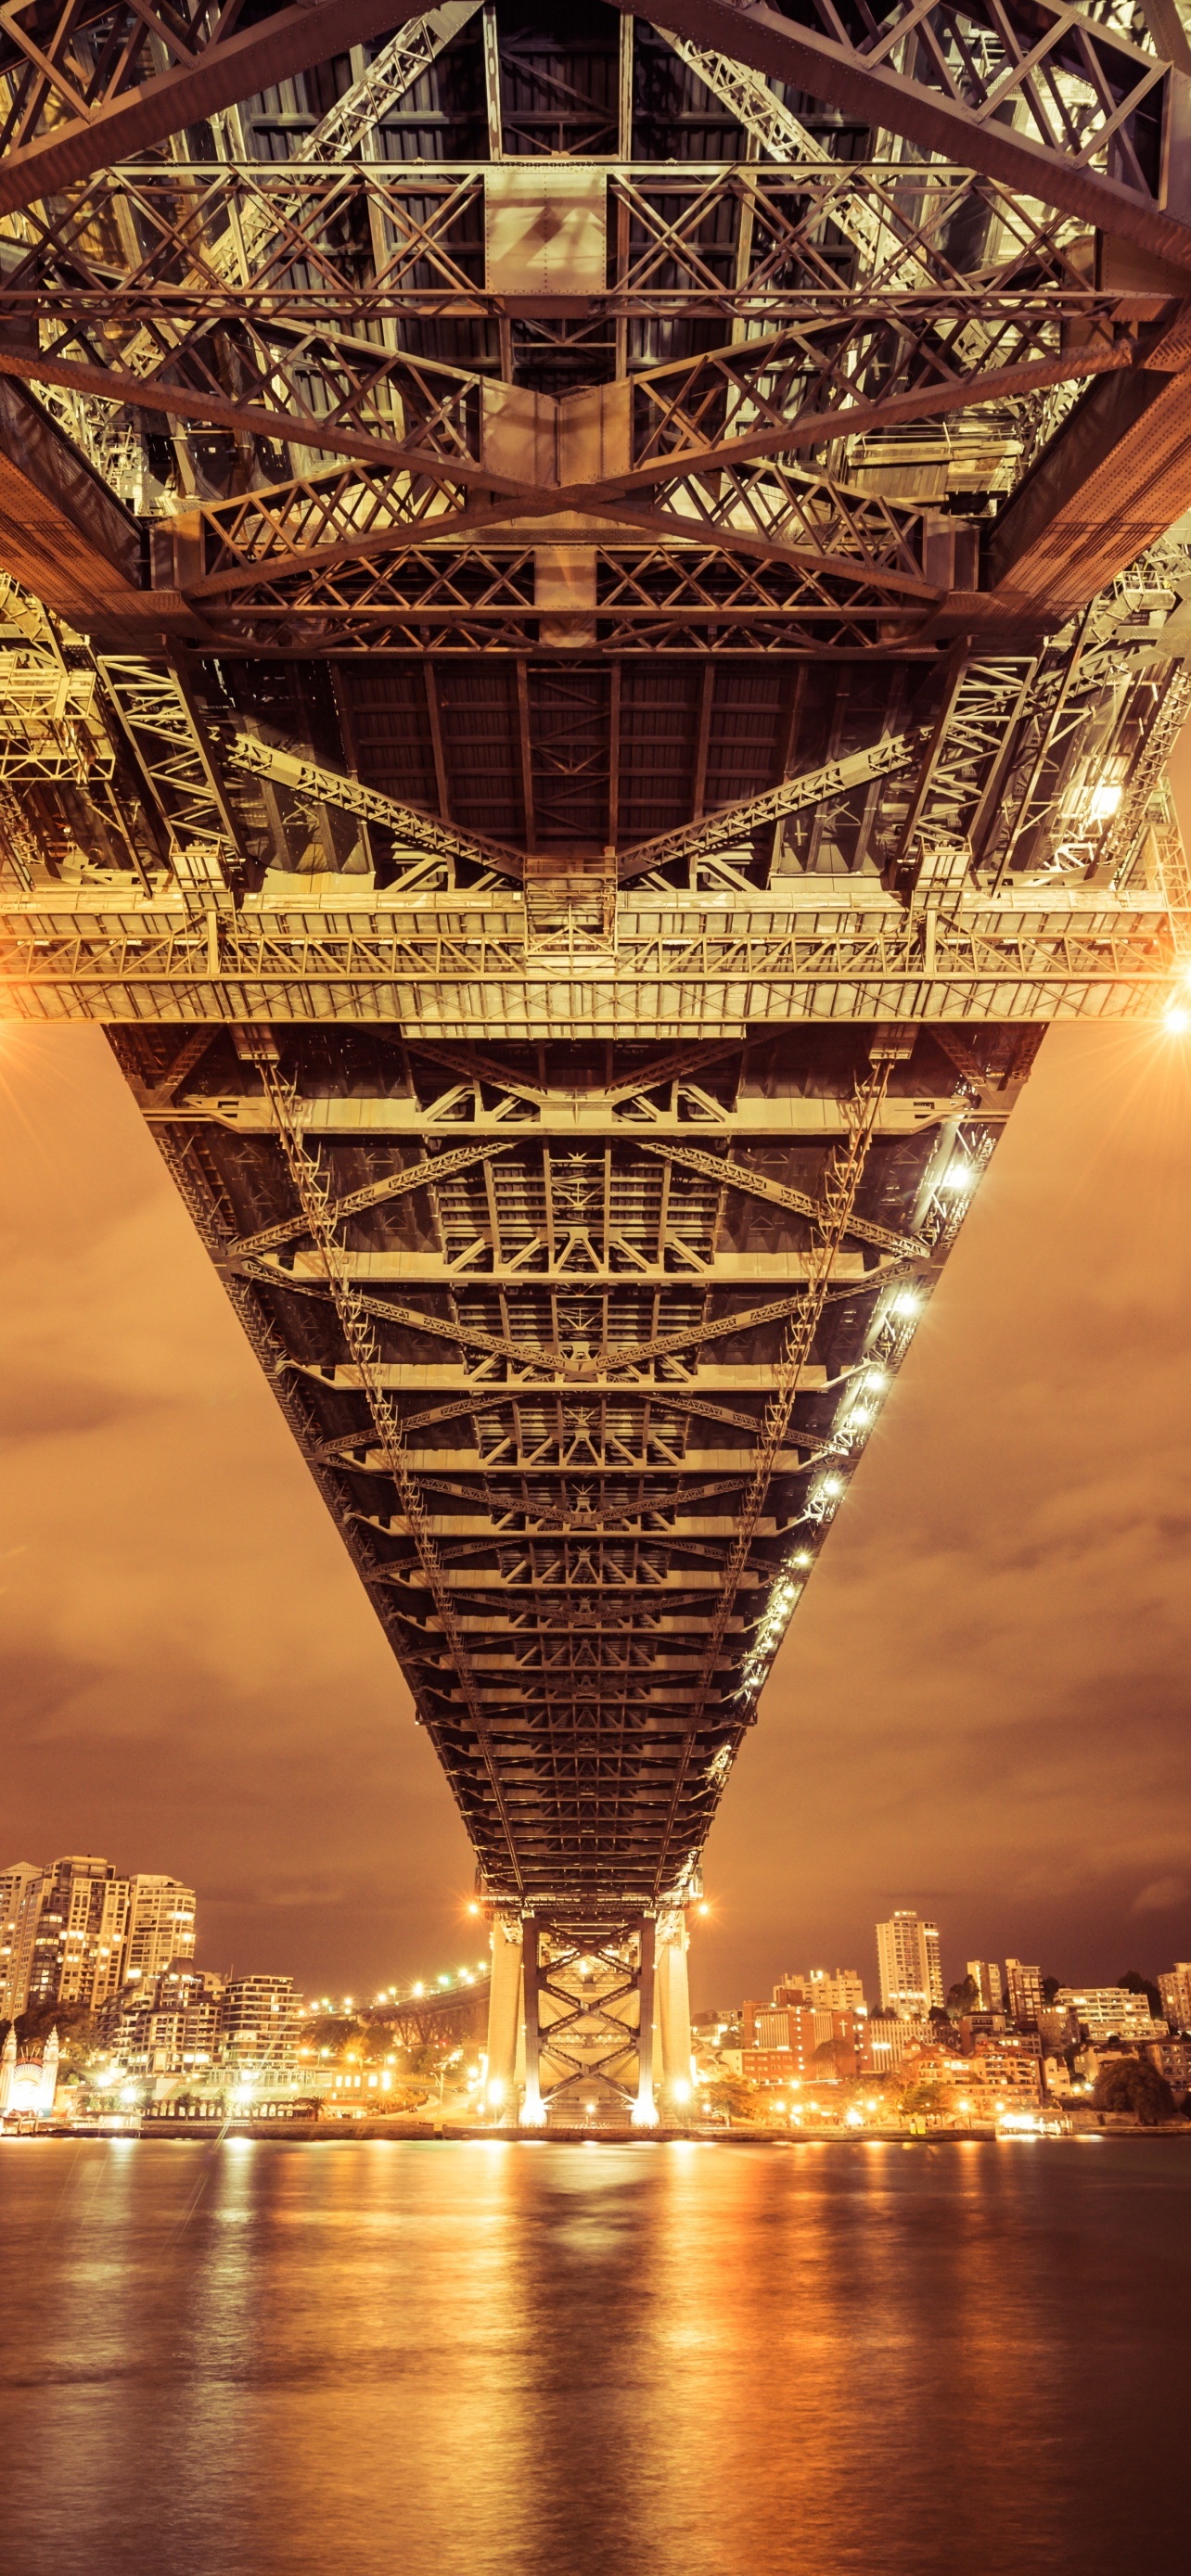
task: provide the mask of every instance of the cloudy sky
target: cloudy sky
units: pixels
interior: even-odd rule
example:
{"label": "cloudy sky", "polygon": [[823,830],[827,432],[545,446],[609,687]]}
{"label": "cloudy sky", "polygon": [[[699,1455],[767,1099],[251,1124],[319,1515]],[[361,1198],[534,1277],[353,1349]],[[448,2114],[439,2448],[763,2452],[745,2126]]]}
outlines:
{"label": "cloudy sky", "polygon": [[[1142,1029],[1074,1027],[1050,1033],[786,1645],[706,1855],[711,1912],[691,1962],[698,2001],[764,1993],[783,1966],[856,1964],[875,1987],[874,1920],[896,1902],[938,1913],[949,1977],[971,1956],[1015,1954],[1079,1979],[1191,1956],[1191,1789],[1186,1718],[1191,1649],[1191,1043]],[[211,1965],[293,1971],[312,1990],[352,1991],[465,1963],[479,1951],[465,1913],[472,1868],[461,1827],[374,1618],[99,1032],[11,1028],[0,1035],[0,1294],[0,1613],[7,1722],[0,1785],[0,1862],[79,1850],[182,1876],[200,1891],[200,1956]]]}

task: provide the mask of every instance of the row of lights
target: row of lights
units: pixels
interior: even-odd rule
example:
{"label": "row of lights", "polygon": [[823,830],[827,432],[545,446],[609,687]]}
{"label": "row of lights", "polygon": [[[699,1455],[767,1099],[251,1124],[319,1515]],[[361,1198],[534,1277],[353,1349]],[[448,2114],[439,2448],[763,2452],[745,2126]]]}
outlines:
{"label": "row of lights", "polygon": [[[437,1996],[456,1985],[471,1986],[489,1974],[488,1959],[477,1960],[474,1970],[464,1967],[450,1973],[442,1972],[433,1980],[413,1982],[405,1996],[398,1985],[394,1984],[377,1992],[374,2001],[376,2007],[384,2007],[388,2002],[415,2001]],[[326,1995],[308,2002],[304,2009],[307,2018],[323,2013],[351,2013],[360,2008],[359,2000],[347,1994],[339,2002]]]}
{"label": "row of lights", "polygon": [[[752,1693],[760,1687],[782,1639],[803,1587],[803,1580],[815,1564],[812,1551],[804,1547],[793,1552],[773,1593],[741,1678],[745,1689]],[[889,1384],[888,1371],[875,1363],[856,1371],[839,1431],[866,1435],[875,1420],[877,1407]],[[831,1518],[846,1489],[846,1479],[833,1468],[822,1475],[808,1495],[807,1515],[821,1526]],[[896,1291],[886,1311],[903,1323],[917,1318],[922,1306],[921,1294],[908,1285]],[[961,1158],[951,1165],[941,1185],[953,1191],[970,1189],[977,1176],[975,1167]]]}

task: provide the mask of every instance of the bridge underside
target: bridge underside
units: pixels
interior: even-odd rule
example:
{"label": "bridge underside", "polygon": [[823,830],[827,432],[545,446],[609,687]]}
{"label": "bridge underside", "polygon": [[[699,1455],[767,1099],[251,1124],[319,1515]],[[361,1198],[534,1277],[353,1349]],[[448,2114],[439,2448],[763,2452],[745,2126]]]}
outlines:
{"label": "bridge underside", "polygon": [[989,1026],[960,1043],[948,1028],[850,1024],[674,1050],[572,1041],[474,1049],[408,1040],[397,1027],[209,1030],[201,1049],[174,1030],[119,1031],[116,1048],[370,1591],[453,1787],[492,1903],[598,1927],[683,1901],[735,1749],[889,1384],[1034,1052],[1036,1029]]}
{"label": "bridge underside", "polygon": [[654,2019],[672,2100],[687,2060],[684,1916],[719,1797],[770,1665],[1045,1025],[1059,1017],[1163,1014],[1191,943],[1188,874],[1163,770],[1191,699],[1191,198],[1184,175],[1189,43],[1174,9],[1004,0],[866,11],[667,0],[663,25],[594,0],[454,0],[422,17],[388,0],[235,10],[104,0],[79,13],[27,0],[0,40],[0,967],[12,1015],[103,1022],[391,1639],[470,1833],[495,1930],[490,2059],[502,2100],[595,2081],[651,2118]]}

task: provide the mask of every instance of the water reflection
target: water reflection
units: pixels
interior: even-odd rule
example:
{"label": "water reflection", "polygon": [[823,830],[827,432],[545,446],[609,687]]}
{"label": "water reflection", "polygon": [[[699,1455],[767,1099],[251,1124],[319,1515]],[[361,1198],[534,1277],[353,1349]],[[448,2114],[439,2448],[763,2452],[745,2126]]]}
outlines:
{"label": "water reflection", "polygon": [[1159,2548],[1183,2555],[1183,2516],[1169,2480],[1109,2477],[1112,2460],[1153,2464],[1182,2376],[1191,2253],[1191,2159],[1180,2140],[1041,2148],[840,2146],[567,2145],[493,2140],[468,2144],[14,2144],[0,2150],[2,2359],[7,2429],[2,2561],[11,2574],[266,2576],[300,2567],[409,2576],[726,2576],[730,2570],[909,2576],[1042,2568],[1121,2576]]}

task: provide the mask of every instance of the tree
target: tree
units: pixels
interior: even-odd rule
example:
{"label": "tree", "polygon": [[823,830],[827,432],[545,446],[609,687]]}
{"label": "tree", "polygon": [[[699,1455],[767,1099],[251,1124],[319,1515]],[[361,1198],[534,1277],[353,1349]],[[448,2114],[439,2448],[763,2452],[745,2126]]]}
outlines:
{"label": "tree", "polygon": [[1142,2126],[1153,2126],[1176,2116],[1174,2096],[1166,2079],[1148,2060],[1122,2056],[1112,2063],[1101,2063],[1092,2096],[1094,2108],[1108,2112],[1134,2114]]}
{"label": "tree", "polygon": [[1063,1980],[1052,1976],[1048,1976],[1042,1979],[1042,1991],[1045,2005],[1047,2009],[1052,2008]]}
{"label": "tree", "polygon": [[1144,1977],[1136,1969],[1129,1969],[1117,1981],[1120,1989],[1148,1999],[1151,2018],[1158,2021],[1164,2018],[1158,1986]]}
{"label": "tree", "polygon": [[714,2113],[727,2115],[730,2121],[750,2120],[764,2115],[764,2106],[757,2088],[725,2068],[713,2076],[705,2074],[696,2084],[694,2098],[699,2107],[705,2099]]}
{"label": "tree", "polygon": [[336,2013],[306,2016],[301,2025],[301,2037],[303,2044],[313,2047],[317,2054],[325,2049],[336,2058],[348,2047],[353,2047],[362,2053],[366,2036],[366,2025],[359,2018]]}
{"label": "tree", "polygon": [[979,2009],[980,1995],[976,1981],[969,1973],[949,1988],[947,2000],[949,2015],[958,2019]]}
{"label": "tree", "polygon": [[904,2116],[925,2115],[939,2111],[944,2089],[940,2082],[932,2078],[913,2079],[901,2094],[898,2105],[899,2110]]}
{"label": "tree", "polygon": [[[100,2045],[95,2017],[84,2002],[42,2002],[18,2016],[15,2025],[19,2053],[41,2052],[53,2028],[58,2032],[60,2079],[80,2073],[95,2056]],[[0,2045],[7,2030],[7,2025],[0,2025]]]}

